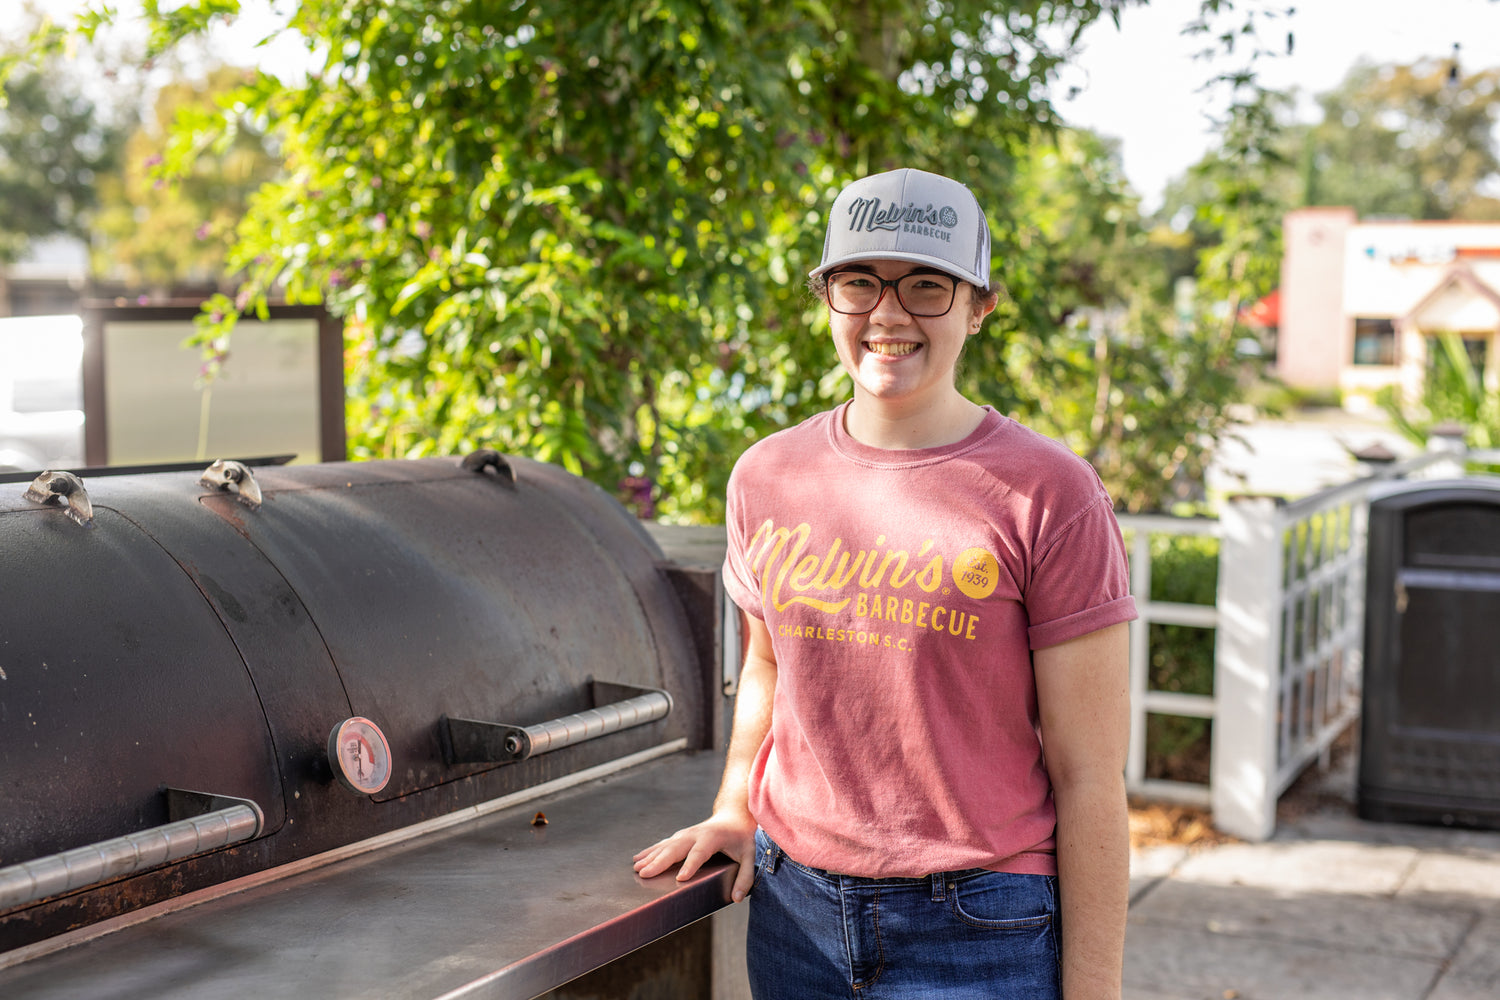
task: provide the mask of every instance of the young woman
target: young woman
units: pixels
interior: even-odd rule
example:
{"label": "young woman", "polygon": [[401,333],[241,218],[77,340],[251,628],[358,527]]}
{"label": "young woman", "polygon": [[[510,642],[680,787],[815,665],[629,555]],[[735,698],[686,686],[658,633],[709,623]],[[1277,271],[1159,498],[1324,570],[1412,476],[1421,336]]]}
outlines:
{"label": "young woman", "polygon": [[964,184],[905,168],[860,179],[842,191],[831,210],[823,259],[811,280],[828,307],[833,343],[855,386],[851,401],[753,445],[737,463],[728,488],[726,590],[744,612],[750,634],[726,768],[711,817],[637,854],[636,872],[650,878],[681,862],[677,878],[688,879],[717,851],[741,863],[732,897],[751,899],[748,953],[752,991],[759,1000],[825,998],[1119,998],[1127,898],[1128,842],[1123,772],[1128,723],[1127,622],[1135,617],[1120,533],[1098,475],[1068,449],[961,395],[955,385],[955,364],[998,300],[990,285],[990,234],[982,209]]}

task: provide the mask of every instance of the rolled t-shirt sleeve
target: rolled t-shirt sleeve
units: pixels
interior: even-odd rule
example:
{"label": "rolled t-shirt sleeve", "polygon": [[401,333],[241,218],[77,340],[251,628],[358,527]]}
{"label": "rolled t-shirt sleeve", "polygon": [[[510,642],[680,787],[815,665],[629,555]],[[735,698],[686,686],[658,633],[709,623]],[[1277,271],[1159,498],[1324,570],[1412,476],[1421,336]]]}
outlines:
{"label": "rolled t-shirt sleeve", "polygon": [[1122,535],[1107,496],[1102,494],[1065,526],[1036,559],[1024,598],[1029,620],[1028,643],[1033,650],[1052,646],[1137,617],[1135,603],[1129,592],[1129,571]]}

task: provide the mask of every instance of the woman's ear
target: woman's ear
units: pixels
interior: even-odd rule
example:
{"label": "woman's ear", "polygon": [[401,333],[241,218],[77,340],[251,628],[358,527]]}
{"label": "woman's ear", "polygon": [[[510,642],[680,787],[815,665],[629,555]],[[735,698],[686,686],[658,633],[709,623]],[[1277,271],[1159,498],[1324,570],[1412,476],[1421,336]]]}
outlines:
{"label": "woman's ear", "polygon": [[978,332],[982,324],[983,319],[997,307],[999,295],[997,289],[986,292],[975,287],[971,303],[971,319],[967,335],[973,335]]}

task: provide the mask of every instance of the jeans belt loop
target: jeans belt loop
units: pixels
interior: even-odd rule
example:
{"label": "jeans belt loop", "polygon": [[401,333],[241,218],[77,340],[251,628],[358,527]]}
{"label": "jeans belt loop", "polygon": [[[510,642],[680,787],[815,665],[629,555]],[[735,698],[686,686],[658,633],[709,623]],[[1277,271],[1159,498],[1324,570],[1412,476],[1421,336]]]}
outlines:
{"label": "jeans belt loop", "polygon": [[938,902],[942,901],[946,898],[945,891],[946,878],[945,873],[934,873],[930,875],[931,891],[931,898],[933,902]]}

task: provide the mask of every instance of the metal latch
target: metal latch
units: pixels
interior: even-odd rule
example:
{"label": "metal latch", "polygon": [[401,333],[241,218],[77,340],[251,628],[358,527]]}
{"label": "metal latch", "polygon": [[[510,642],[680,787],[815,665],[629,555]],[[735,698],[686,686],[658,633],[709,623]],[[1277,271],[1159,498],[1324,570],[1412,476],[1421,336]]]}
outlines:
{"label": "metal latch", "polygon": [[64,506],[67,516],[83,527],[91,526],[92,506],[82,480],[68,472],[47,470],[41,473],[31,484],[23,495],[25,499],[41,504],[53,504]]}
{"label": "metal latch", "polygon": [[443,716],[440,720],[439,729],[447,763],[513,763],[625,729],[643,725],[667,717],[673,706],[671,695],[664,690],[593,681],[592,686],[593,701],[598,707],[530,726],[520,726]]}
{"label": "metal latch", "polygon": [[470,453],[461,460],[461,467],[465,470],[482,474],[491,470],[496,478],[514,485],[517,479],[514,469],[502,454],[492,449],[481,449]]}
{"label": "metal latch", "polygon": [[249,468],[238,461],[220,459],[213,462],[204,472],[200,478],[200,484],[208,488],[232,493],[238,501],[253,510],[258,509],[262,502],[262,493]]}

